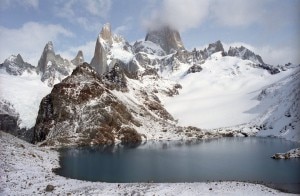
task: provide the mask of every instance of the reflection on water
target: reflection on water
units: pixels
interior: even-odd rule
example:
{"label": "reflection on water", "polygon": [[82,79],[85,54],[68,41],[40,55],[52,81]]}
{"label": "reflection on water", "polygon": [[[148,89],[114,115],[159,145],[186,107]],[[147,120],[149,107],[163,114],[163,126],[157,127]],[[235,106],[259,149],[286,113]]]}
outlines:
{"label": "reflection on water", "polygon": [[299,144],[280,139],[248,137],[249,138],[224,138],[199,141],[149,141],[137,146],[125,146],[121,145],[109,146],[66,148],[60,150],[60,161],[61,167],[56,171],[59,175],[82,180],[112,182],[146,182],[150,181],[159,182],[192,182],[230,180],[272,183],[300,184],[300,159],[286,160],[276,160],[269,158],[274,154],[278,152],[285,152],[291,149],[299,146]]}

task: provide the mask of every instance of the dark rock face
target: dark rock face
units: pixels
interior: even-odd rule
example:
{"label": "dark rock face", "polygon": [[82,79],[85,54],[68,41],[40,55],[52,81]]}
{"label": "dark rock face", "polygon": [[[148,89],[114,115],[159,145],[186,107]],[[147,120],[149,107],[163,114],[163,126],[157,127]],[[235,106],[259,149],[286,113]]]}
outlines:
{"label": "dark rock face", "polygon": [[27,72],[31,73],[36,71],[36,68],[32,65],[28,63],[24,62],[24,61],[20,54],[16,55],[12,55],[8,58],[5,60],[3,64],[0,64],[0,69],[3,68],[7,71],[6,72],[12,75],[22,75],[25,71],[29,71]]}
{"label": "dark rock face", "polygon": [[15,110],[13,106],[7,101],[0,99],[0,130],[4,131],[13,135],[28,142],[31,142],[33,137],[33,129],[28,129],[22,128],[22,130],[19,126],[19,115]]}
{"label": "dark rock face", "polygon": [[196,64],[192,66],[188,69],[187,74],[193,73],[200,72],[202,71],[202,67],[199,65]]}
{"label": "dark rock face", "polygon": [[110,64],[109,67],[110,67],[110,71],[115,70],[116,66],[117,65],[119,72],[121,72],[125,74],[128,78],[135,79],[137,78],[137,75],[139,68],[137,64],[137,63],[133,62],[135,61],[133,60],[128,63],[125,63],[120,60],[116,59],[113,59]]}
{"label": "dark rock face", "polygon": [[147,33],[145,40],[146,41],[150,41],[158,45],[168,54],[174,53],[176,51],[181,50],[185,50],[183,43],[180,36],[179,32],[167,26],[165,26],[161,28],[160,29],[151,31]]}
{"label": "dark rock face", "polygon": [[76,56],[73,60],[70,61],[76,66],[80,65],[84,63],[84,59],[83,52],[80,50],[79,50]]}
{"label": "dark rock face", "polygon": [[116,63],[109,72],[103,74],[103,81],[105,82],[106,86],[108,86],[111,90],[116,89],[120,91],[126,92],[127,90],[127,84],[126,79],[124,73],[124,71],[120,67],[118,63]]}
{"label": "dark rock face", "polygon": [[222,44],[220,40],[217,41],[217,42],[209,44],[208,48],[207,49],[208,54],[210,54],[210,55],[217,52],[224,52],[224,49]]}
{"label": "dark rock face", "polygon": [[60,80],[64,77],[69,75],[70,71],[72,68],[70,63],[68,60],[64,59],[59,55],[55,54],[52,42],[48,42],[44,48],[43,52],[38,63],[37,70],[38,72],[42,74],[41,81],[45,81],[48,80],[48,86],[53,86],[56,79]]}
{"label": "dark rock face", "polygon": [[140,135],[134,131],[133,125],[138,124],[122,102],[117,99],[109,90],[98,73],[93,70],[88,64],[84,63],[76,68],[71,75],[58,84],[54,86],[53,91],[42,100],[34,129],[34,142],[38,142],[46,140],[46,145],[53,145],[58,144],[67,145],[71,144],[76,145],[107,144],[113,144],[116,138],[121,137],[120,131],[122,127],[126,126],[131,127],[130,137],[124,138],[133,138],[134,142],[141,139]]}

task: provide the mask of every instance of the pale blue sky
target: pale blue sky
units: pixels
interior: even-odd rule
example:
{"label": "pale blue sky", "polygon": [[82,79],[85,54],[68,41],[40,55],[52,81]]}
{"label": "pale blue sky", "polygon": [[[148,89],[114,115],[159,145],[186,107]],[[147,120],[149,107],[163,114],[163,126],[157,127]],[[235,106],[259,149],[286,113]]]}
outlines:
{"label": "pale blue sky", "polygon": [[145,38],[147,28],[154,28],[159,25],[168,24],[179,30],[186,48],[202,47],[214,41],[221,40],[225,46],[244,44],[262,56],[267,63],[275,64],[289,62],[300,63],[299,51],[300,38],[300,1],[296,0],[209,0],[0,0],[0,59],[1,63],[11,54],[21,53],[24,60],[36,65],[45,44],[49,41],[53,41],[56,52],[67,58],[73,58],[78,50],[82,49],[87,62],[89,62],[93,54],[96,38],[103,24],[109,22],[114,32],[120,34],[130,42]]}

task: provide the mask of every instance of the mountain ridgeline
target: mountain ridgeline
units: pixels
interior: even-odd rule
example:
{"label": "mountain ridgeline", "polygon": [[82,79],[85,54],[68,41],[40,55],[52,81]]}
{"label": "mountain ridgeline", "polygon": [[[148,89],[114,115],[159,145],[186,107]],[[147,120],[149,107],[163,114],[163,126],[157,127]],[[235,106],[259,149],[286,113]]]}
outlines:
{"label": "mountain ridgeline", "polygon": [[[170,97],[178,95],[182,87],[177,81],[187,75],[203,71],[202,65],[207,61],[216,58],[235,58],[244,61],[247,66],[271,74],[276,74],[291,68],[291,64],[276,66],[266,64],[261,57],[243,46],[239,47],[231,47],[226,52],[220,40],[210,44],[205,49],[188,51],[183,44],[179,32],[167,26],[148,32],[144,41],[137,41],[131,45],[122,37],[113,33],[110,24],[105,24],[96,40],[94,55],[90,63],[85,63],[82,51],[79,51],[75,58],[70,61],[55,53],[52,42],[47,43],[36,67],[24,62],[21,55],[11,56],[0,65],[0,69],[5,70],[9,75],[20,76],[25,73],[39,75],[42,82],[52,88],[51,92],[41,100],[34,127],[30,127],[33,131],[31,141],[35,143],[40,142],[44,145],[86,145],[123,143],[139,143],[144,139],[167,139],[171,137],[176,139],[209,138],[230,135],[246,134],[240,129],[235,129],[218,132],[209,132],[196,127],[189,126],[187,127],[179,126],[177,121],[165,108],[161,100]],[[21,129],[16,125],[22,120],[18,115],[18,110],[10,113],[13,118],[7,118],[10,114],[6,111],[5,118],[1,117],[0,123],[1,129],[11,129],[4,126],[10,122],[14,127],[13,129]],[[0,98],[2,108],[11,108],[11,102],[4,97]],[[175,80],[169,79],[176,76]]]}

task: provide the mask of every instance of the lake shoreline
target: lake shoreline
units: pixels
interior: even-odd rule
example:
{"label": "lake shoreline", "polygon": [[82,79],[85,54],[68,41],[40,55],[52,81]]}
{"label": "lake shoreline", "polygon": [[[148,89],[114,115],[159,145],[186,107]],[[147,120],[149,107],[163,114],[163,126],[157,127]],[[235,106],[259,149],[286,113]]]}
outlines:
{"label": "lake shoreline", "polygon": [[[137,193],[150,195],[157,194],[167,194],[171,195],[182,194],[189,195],[202,194],[206,195],[211,194],[221,195],[228,194],[242,195],[240,194],[262,195],[272,195],[276,194],[281,195],[286,195],[286,193],[278,191],[273,188],[269,188],[264,185],[242,182],[213,182],[191,183],[123,183],[119,185],[118,183],[91,182],[71,179],[59,176],[53,173],[51,169],[59,167],[58,152],[50,149],[49,147],[38,147],[23,141],[9,134],[0,131],[0,150],[0,165],[0,185],[0,194],[9,195],[24,195],[43,194],[47,195],[58,194],[83,194],[96,195],[103,194],[108,195],[131,194]],[[46,192],[47,185],[53,185],[55,189],[51,192]]]}

